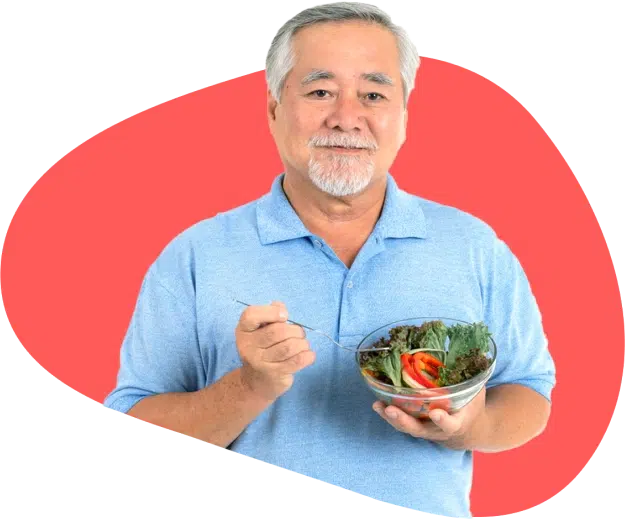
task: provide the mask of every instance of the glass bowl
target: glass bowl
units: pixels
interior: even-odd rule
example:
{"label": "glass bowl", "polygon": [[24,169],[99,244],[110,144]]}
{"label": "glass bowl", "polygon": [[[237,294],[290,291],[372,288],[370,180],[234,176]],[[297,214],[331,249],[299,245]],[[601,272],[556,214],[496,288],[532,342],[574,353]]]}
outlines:
{"label": "glass bowl", "polygon": [[381,382],[365,372],[360,365],[360,350],[369,348],[381,338],[388,338],[390,329],[400,326],[418,326],[428,321],[440,320],[448,327],[455,324],[468,324],[468,322],[455,319],[435,317],[412,318],[391,323],[378,328],[366,336],[359,344],[356,351],[356,361],[358,369],[365,382],[378,399],[388,405],[394,405],[401,409],[411,416],[423,419],[428,418],[428,411],[435,409],[442,409],[450,413],[455,413],[468,404],[482,389],[494,371],[497,353],[497,347],[491,336],[489,342],[489,350],[485,356],[492,361],[487,370],[459,384],[436,388],[418,389],[399,387]]}

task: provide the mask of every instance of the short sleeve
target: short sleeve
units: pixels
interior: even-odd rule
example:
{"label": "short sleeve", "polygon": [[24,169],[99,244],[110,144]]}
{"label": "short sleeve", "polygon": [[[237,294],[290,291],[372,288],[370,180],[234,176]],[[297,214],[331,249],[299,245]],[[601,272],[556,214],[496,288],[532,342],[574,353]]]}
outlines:
{"label": "short sleeve", "polygon": [[182,290],[184,283],[182,276],[173,274],[172,269],[165,269],[168,285],[164,283],[155,263],[144,278],[130,323],[121,347],[120,364],[116,387],[103,402],[105,406],[126,413],[138,402],[145,397],[163,393],[196,391],[204,386],[206,377],[197,338],[195,303],[189,291]]}
{"label": "short sleeve", "polygon": [[497,347],[497,359],[494,373],[487,384],[487,388],[503,384],[519,384],[530,388],[551,401],[551,391],[555,385],[555,366],[548,348],[548,343],[543,327],[541,314],[527,278],[518,260],[503,241],[496,239],[485,288],[484,297],[484,320],[492,334]]}

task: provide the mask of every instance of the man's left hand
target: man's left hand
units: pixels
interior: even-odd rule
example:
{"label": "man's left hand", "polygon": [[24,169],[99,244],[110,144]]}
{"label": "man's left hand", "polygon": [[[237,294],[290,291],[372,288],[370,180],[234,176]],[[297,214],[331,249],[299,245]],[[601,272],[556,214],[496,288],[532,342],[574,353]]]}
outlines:
{"label": "man's left hand", "polygon": [[469,450],[474,448],[473,444],[480,435],[480,430],[484,428],[485,404],[486,391],[484,387],[477,396],[457,413],[450,414],[440,409],[430,410],[429,415],[431,421],[414,418],[395,406],[391,405],[386,406],[380,400],[374,403],[373,408],[381,417],[399,431],[417,438],[421,438],[439,443],[453,449]]}

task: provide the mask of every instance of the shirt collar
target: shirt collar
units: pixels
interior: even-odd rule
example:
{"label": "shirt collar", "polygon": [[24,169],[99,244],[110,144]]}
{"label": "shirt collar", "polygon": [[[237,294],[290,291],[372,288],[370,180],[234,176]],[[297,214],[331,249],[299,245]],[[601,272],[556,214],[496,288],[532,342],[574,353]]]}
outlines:
{"label": "shirt collar", "polygon": [[[314,236],[304,225],[286,197],[282,185],[284,172],[273,181],[270,192],[258,200],[256,213],[259,236],[262,244],[270,244],[305,237]],[[407,238],[411,237],[426,238],[426,225],[425,218],[417,197],[400,190],[392,176],[387,173],[387,188],[382,213],[373,231],[379,238]]]}

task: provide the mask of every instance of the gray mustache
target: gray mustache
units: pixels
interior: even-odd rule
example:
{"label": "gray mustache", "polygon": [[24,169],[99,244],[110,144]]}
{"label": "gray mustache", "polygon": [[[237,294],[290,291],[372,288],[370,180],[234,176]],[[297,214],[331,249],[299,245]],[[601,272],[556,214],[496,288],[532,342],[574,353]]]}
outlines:
{"label": "gray mustache", "polygon": [[309,141],[308,145],[311,147],[335,147],[356,148],[373,150],[377,150],[377,144],[374,142],[356,137],[342,134],[332,134],[334,135],[322,136],[313,136]]}

